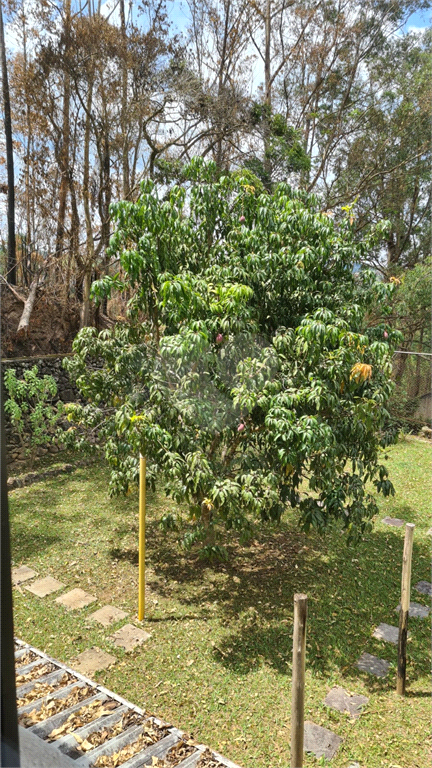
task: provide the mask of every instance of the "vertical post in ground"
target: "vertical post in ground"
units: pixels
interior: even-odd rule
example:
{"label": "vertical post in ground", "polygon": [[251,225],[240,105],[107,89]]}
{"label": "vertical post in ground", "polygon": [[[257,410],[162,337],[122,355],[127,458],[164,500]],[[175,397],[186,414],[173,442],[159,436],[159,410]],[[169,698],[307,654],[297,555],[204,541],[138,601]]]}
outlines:
{"label": "vertical post in ground", "polygon": [[291,734],[291,768],[303,768],[304,739],[304,704],[305,670],[306,631],[307,609],[307,594],[294,594],[294,622],[293,645],[292,684]]}
{"label": "vertical post in ground", "polygon": [[139,499],[139,579],[138,602],[138,620],[143,620],[145,611],[145,525],[146,503],[146,458],[140,455]]}
{"label": "vertical post in ground", "polygon": [[406,683],[406,653],[410,599],[411,569],[413,542],[414,524],[407,523],[405,529],[405,535],[403,555],[401,591],[401,606],[399,618],[398,653],[397,684],[397,694],[404,696]]}

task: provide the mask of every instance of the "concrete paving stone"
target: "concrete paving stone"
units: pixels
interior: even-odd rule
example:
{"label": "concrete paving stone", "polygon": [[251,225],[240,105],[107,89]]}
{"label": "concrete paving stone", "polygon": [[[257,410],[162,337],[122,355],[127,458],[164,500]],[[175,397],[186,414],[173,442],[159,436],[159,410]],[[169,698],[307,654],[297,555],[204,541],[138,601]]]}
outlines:
{"label": "concrete paving stone", "polygon": [[358,717],[361,713],[363,707],[369,702],[368,698],[362,695],[352,695],[340,687],[334,687],[327,695],[324,701],[325,705],[341,712],[347,712],[352,717]]}
{"label": "concrete paving stone", "polygon": [[[385,623],[381,623],[373,632],[373,637],[388,642],[398,645],[399,628]],[[407,635],[410,636],[410,633]]]}
{"label": "concrete paving stone", "polygon": [[119,621],[129,615],[124,611],[114,606],[105,605],[94,613],[89,616],[88,618],[96,621],[106,627],[113,623]]}
{"label": "concrete paving stone", "polygon": [[401,519],[388,517],[385,517],[381,522],[384,524],[389,525],[395,527],[400,527],[404,525],[405,521]]}
{"label": "concrete paving stone", "polygon": [[70,664],[71,668],[86,676],[91,677],[96,672],[100,670],[105,669],[117,662],[117,658],[116,657],[101,650],[95,646],[78,655],[78,656],[71,660]]}
{"label": "concrete paving stone", "polygon": [[131,624],[126,624],[114,633],[109,639],[118,647],[122,647],[126,651],[131,651],[136,647],[140,645],[150,638],[152,636],[143,630],[138,628]]}
{"label": "concrete paving stone", "polygon": [[55,599],[55,601],[70,610],[75,610],[80,609],[89,605],[97,600],[96,596],[91,595],[80,588],[76,588]]}
{"label": "concrete paving stone", "polygon": [[34,582],[30,585],[24,587],[26,589],[34,594],[39,597],[44,597],[65,587],[65,585],[59,581],[51,577],[45,577]]}
{"label": "concrete paving stone", "polygon": [[324,757],[329,760],[333,758],[343,740],[336,734],[327,729],[313,723],[309,721],[305,721],[304,726],[304,751],[311,752],[318,758]]}
{"label": "concrete paving stone", "polygon": [[363,653],[357,663],[357,668],[361,671],[367,672],[378,677],[384,677],[387,675],[389,668],[389,662],[386,661],[368,653]]}
{"label": "concrete paving stone", "polygon": [[23,566],[12,568],[12,584],[15,586],[20,584],[37,576],[37,573],[28,567],[24,565]]}
{"label": "concrete paving stone", "polygon": [[353,763],[349,763],[351,764],[346,768],[361,768],[360,764],[357,762]]}
{"label": "concrete paving stone", "polygon": [[[409,617],[414,618],[418,618],[422,619],[428,617],[430,610],[430,608],[416,602],[410,602],[409,611]],[[399,602],[395,612],[399,613],[401,606]]]}
{"label": "concrete paving stone", "polygon": [[432,535],[432,528],[431,528],[427,531],[427,535]]}
{"label": "concrete paving stone", "polygon": [[424,581],[419,581],[415,586],[414,588],[420,593],[425,595],[432,596],[432,585],[430,582]]}

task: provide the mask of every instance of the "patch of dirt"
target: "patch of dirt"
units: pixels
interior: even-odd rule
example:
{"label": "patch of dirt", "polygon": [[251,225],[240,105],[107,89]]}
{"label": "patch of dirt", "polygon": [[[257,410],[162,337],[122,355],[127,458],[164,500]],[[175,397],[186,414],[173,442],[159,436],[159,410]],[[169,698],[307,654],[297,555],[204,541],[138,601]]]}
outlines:
{"label": "patch of dirt", "polygon": [[[79,312],[77,304],[70,306],[67,311],[63,311],[62,304],[43,287],[39,288],[31,316],[27,335],[18,336],[17,329],[24,305],[12,293],[6,285],[0,285],[2,358],[13,358],[71,352],[73,340],[79,329]],[[23,288],[19,288],[18,292],[26,296],[28,292]]]}

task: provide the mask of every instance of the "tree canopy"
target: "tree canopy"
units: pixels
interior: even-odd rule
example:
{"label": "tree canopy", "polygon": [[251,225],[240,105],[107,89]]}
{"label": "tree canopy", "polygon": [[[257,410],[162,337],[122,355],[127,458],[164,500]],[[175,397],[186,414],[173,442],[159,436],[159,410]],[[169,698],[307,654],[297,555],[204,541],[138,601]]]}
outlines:
{"label": "tree canopy", "polygon": [[70,407],[70,420],[97,431],[112,469],[111,490],[124,492],[136,478],[139,451],[148,457],[150,480],[162,481],[169,496],[187,504],[196,529],[192,538],[200,540],[212,548],[219,525],[248,533],[258,521],[278,520],[287,504],[298,509],[301,526],[323,530],[333,520],[340,520],[350,539],[360,536],[378,509],[372,490],[393,493],[381,451],[394,438],[387,424],[386,402],[391,394],[391,354],[400,334],[387,323],[368,325],[368,312],[379,301],[382,313],[390,312],[391,285],[379,281],[374,273],[358,267],[367,252],[386,231],[385,223],[361,243],[354,236],[353,220],[349,206],[340,222],[320,210],[317,198],[280,183],[271,195],[249,171],[219,176],[215,164],[196,159],[188,166],[186,184],[161,190],[151,181],[143,182],[138,202],[121,202],[111,208],[116,230],[110,244],[110,257],[118,259],[118,273],[95,282],[92,293],[99,300],[119,291],[130,296],[128,318],[109,332],[83,328],[74,344],[75,355],[66,365],[90,404]]}

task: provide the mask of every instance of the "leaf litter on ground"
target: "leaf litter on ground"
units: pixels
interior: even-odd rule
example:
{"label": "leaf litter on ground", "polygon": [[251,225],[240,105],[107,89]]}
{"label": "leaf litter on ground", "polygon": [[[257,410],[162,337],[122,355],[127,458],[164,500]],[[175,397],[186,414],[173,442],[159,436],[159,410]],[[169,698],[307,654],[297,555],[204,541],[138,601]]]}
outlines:
{"label": "leaf litter on ground", "polygon": [[100,756],[94,763],[94,768],[116,768],[128,760],[142,750],[162,739],[167,733],[167,729],[163,727],[159,727],[153,720],[149,719],[143,723],[143,731],[140,735],[137,740],[127,745],[117,752],[107,756],[105,755]]}
{"label": "leaf litter on ground", "polygon": [[18,686],[31,681],[34,679],[39,678],[48,674],[56,669],[55,665],[49,662],[50,663],[40,664],[34,667],[26,673],[20,675],[16,675],[16,685]]}
{"label": "leaf litter on ground", "polygon": [[[154,722],[133,710],[124,714],[119,721],[109,728],[104,728],[89,735],[84,740],[78,735],[74,735],[79,744],[78,749],[84,752],[89,751],[101,745],[107,741],[119,735],[131,727],[146,723],[150,723],[150,727],[154,726]],[[167,734],[167,730],[161,728],[160,731],[159,739]]]}
{"label": "leaf litter on ground", "polygon": [[61,699],[49,699],[41,705],[40,709],[34,709],[29,713],[22,713],[18,718],[19,724],[26,728],[51,717],[56,714],[77,704],[83,699],[88,698],[96,692],[95,689],[86,686],[81,688],[77,686],[65,697]]}
{"label": "leaf litter on ground", "polygon": [[59,679],[50,683],[42,682],[37,682],[31,690],[17,700],[17,707],[20,708],[32,702],[43,698],[54,691],[58,688],[64,687],[75,679],[68,673],[64,673]]}
{"label": "leaf litter on ground", "polygon": [[[49,741],[54,741],[61,738],[65,735],[74,731],[97,719],[111,714],[120,704],[116,701],[111,701],[107,702],[96,699],[87,705],[72,713],[69,716],[61,726],[52,730],[46,739]],[[79,737],[75,735],[78,742]]]}
{"label": "leaf litter on ground", "polygon": [[196,743],[185,734],[184,734],[182,739],[169,750],[163,759],[155,756],[152,757],[152,765],[156,768],[173,768],[195,752],[196,752]]}
{"label": "leaf litter on ground", "polygon": [[17,668],[25,666],[35,661],[40,657],[32,651],[27,651],[23,656],[18,659],[16,659],[16,664]]}
{"label": "leaf litter on ground", "polygon": [[209,748],[206,748],[198,761],[196,768],[224,768],[223,764],[213,756],[213,754]]}

